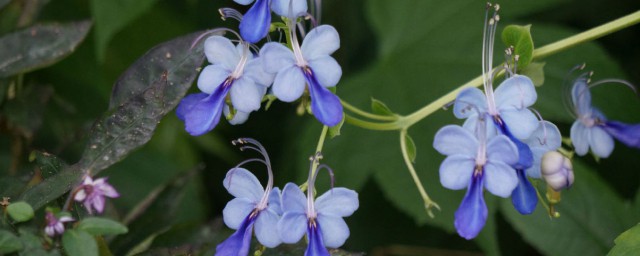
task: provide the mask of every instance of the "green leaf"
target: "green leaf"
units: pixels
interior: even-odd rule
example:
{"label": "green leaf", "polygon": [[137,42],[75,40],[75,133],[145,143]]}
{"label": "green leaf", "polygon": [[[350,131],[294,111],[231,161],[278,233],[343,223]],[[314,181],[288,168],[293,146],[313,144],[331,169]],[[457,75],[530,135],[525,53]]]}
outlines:
{"label": "green leaf", "polygon": [[96,24],[95,35],[96,42],[95,47],[96,54],[99,61],[103,61],[105,56],[107,46],[112,37],[119,31],[123,29],[126,25],[134,20],[141,15],[155,4],[158,0],[138,0],[134,1],[122,0],[111,0],[107,1],[99,0],[91,0],[91,11]]}
{"label": "green leaf", "polygon": [[11,217],[13,219],[18,222],[24,222],[29,220],[33,218],[34,214],[34,211],[32,207],[27,203],[23,201],[19,201],[19,202],[12,203],[7,206],[6,210]]}
{"label": "green leaf", "polygon": [[395,114],[382,102],[374,98],[371,98],[371,106],[372,112],[375,114],[382,115],[386,115],[390,116]]}
{"label": "green leaf", "polygon": [[69,167],[65,162],[54,155],[46,152],[37,151],[33,151],[31,154],[36,164],[36,166],[40,169],[42,176],[46,179],[58,173],[63,169]]}
{"label": "green leaf", "polygon": [[8,123],[12,130],[28,139],[32,139],[41,126],[43,121],[45,110],[47,109],[47,105],[54,92],[52,86],[29,86],[14,98],[6,101],[5,105],[1,111],[2,115],[6,117]]}
{"label": "green leaf", "polygon": [[68,191],[79,182],[83,174],[82,170],[76,165],[65,167],[63,170],[24,192],[20,197],[20,199],[29,203],[35,210],[40,208],[49,202],[59,197]]}
{"label": "green leaf", "polygon": [[193,33],[156,46],[139,59],[119,78],[114,87],[110,104],[111,110],[104,114],[94,125],[89,136],[89,141],[79,164],[84,170],[90,170],[95,174],[121,160],[131,152],[149,141],[159,122],[167,113],[175,107],[188,89],[198,73],[197,69],[203,63],[202,43],[191,49],[191,45],[201,33]]}
{"label": "green leaf", "polygon": [[340,135],[341,134],[341,130],[345,120],[345,116],[343,114],[343,117],[341,121],[336,125],[332,127],[329,127],[328,132],[329,138],[334,138]]}
{"label": "green leaf", "polygon": [[553,255],[604,255],[613,246],[613,242],[616,236],[638,222],[636,217],[629,211],[628,206],[608,185],[589,168],[575,158],[573,163],[576,181],[570,190],[562,192],[562,201],[555,207],[561,215],[558,219],[550,219],[544,207],[539,206],[533,214],[526,216],[520,215],[513,207],[509,200],[503,200],[501,207],[501,211],[513,228],[519,232],[523,238],[544,254]]}
{"label": "green leaf", "polygon": [[85,231],[90,234],[95,236],[102,235],[117,235],[127,233],[128,231],[127,227],[120,223],[116,221],[104,218],[94,217],[90,217],[82,220],[78,223],[77,229]]}
{"label": "green leaf", "polygon": [[506,47],[513,46],[515,47],[515,52],[514,54],[519,56],[518,63],[518,68],[526,68],[532,60],[534,48],[532,37],[530,31],[531,25],[522,26],[514,25],[510,25],[505,27],[502,33],[502,40]]}
{"label": "green leaf", "polygon": [[545,80],[544,71],[545,62],[531,62],[527,67],[518,71],[523,75],[528,76],[532,81],[534,85],[538,87],[543,85]]}
{"label": "green leaf", "polygon": [[14,235],[14,234],[8,231],[4,230],[0,230],[0,254],[5,254],[18,251],[23,249],[23,246],[18,237]]}
{"label": "green leaf", "polygon": [[615,245],[607,255],[610,256],[627,256],[637,255],[640,250],[640,225],[637,225],[624,232],[614,240]]}
{"label": "green leaf", "polygon": [[411,162],[415,163],[416,156],[417,152],[416,146],[413,140],[409,134],[406,134],[404,137],[405,142],[406,146],[406,150],[410,160],[411,160]]}
{"label": "green leaf", "polygon": [[0,40],[0,73],[0,77],[6,77],[35,70],[53,64],[62,59],[74,51],[79,43],[83,41],[91,26],[90,20],[63,24],[56,23],[44,25],[43,24],[37,25],[3,36]]}
{"label": "green leaf", "polygon": [[96,241],[93,236],[86,232],[79,230],[72,229],[65,232],[62,238],[62,242],[64,249],[69,256],[98,256],[98,247]]}

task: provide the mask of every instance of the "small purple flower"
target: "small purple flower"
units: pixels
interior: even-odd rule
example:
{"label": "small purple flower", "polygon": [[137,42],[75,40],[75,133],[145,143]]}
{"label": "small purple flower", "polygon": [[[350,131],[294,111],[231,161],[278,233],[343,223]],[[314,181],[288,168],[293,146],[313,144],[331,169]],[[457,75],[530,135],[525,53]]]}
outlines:
{"label": "small purple flower", "polygon": [[[588,85],[589,78],[589,74],[581,74],[574,82],[571,92],[571,98],[573,105],[573,112],[577,119],[572,125],[570,136],[575,149],[576,154],[581,156],[586,155],[589,150],[595,155],[602,158],[607,158],[612,152],[614,148],[614,143],[613,138],[615,138],[629,147],[640,148],[640,124],[627,124],[615,121],[608,121],[604,115],[595,107],[591,106],[591,95],[589,89],[590,87],[607,81],[596,82],[592,85]],[[629,86],[634,90],[636,89],[629,84],[623,81],[613,80]]]}
{"label": "small purple flower", "polygon": [[279,99],[286,102],[292,102],[300,98],[307,88],[311,99],[311,109],[315,117],[323,124],[329,126],[334,126],[341,122],[343,115],[343,109],[339,98],[327,89],[336,85],[341,78],[342,72],[340,65],[330,55],[338,49],[340,45],[339,33],[331,25],[321,25],[311,30],[306,36],[301,47],[298,43],[295,33],[295,24],[290,22],[289,27],[291,31],[293,51],[279,43],[273,42],[265,44],[260,51],[263,61],[265,71],[276,75],[272,89],[274,95]]}
{"label": "small purple flower", "polygon": [[[244,15],[239,25],[240,34],[244,40],[250,43],[256,43],[266,36],[269,30],[271,23],[271,9],[270,11],[271,0],[257,0]],[[234,0],[235,2],[246,6],[255,0]]]}
{"label": "small purple flower", "polygon": [[94,180],[89,176],[85,176],[83,184],[76,188],[75,191],[74,200],[78,202],[82,202],[89,213],[92,214],[92,208],[96,210],[98,213],[102,213],[104,209],[105,203],[105,197],[116,198],[120,196],[116,190],[108,183],[106,178],[101,178]]}
{"label": "small purple flower", "polygon": [[[285,184],[282,194],[282,208],[284,213],[281,219],[278,223],[278,232],[283,242],[288,243],[297,243],[306,233],[308,242],[308,246],[305,252],[304,256],[328,256],[330,255],[326,247],[335,248],[342,246],[350,234],[349,229],[343,218],[352,215],[359,205],[357,192],[346,188],[338,187],[326,192],[314,200],[314,184],[317,174],[322,168],[326,168],[332,173],[331,169],[321,164],[315,174],[310,173],[308,182],[307,195],[306,197],[298,186],[292,183]],[[316,161],[317,157],[312,160]]]}
{"label": "small purple flower", "polygon": [[506,198],[510,196],[518,183],[518,178],[515,171],[512,167],[518,160],[518,152],[516,147],[510,139],[503,135],[496,135],[487,140],[484,122],[481,118],[477,127],[476,136],[466,129],[455,125],[449,125],[442,128],[436,133],[434,140],[434,148],[439,152],[447,157],[441,165],[439,171],[441,184],[446,188],[456,190],[467,188],[467,192],[455,214],[455,220],[454,225],[460,236],[469,239],[475,238],[485,225],[488,212],[483,195],[483,187],[495,195]]}
{"label": "small purple flower", "polygon": [[256,161],[264,163],[267,167],[269,177],[266,188],[263,188],[257,178],[250,172],[243,168],[236,167],[231,169],[227,174],[223,182],[224,187],[228,190],[229,193],[236,197],[227,204],[223,210],[223,217],[225,224],[230,228],[238,230],[227,239],[216,247],[216,255],[248,255],[251,238],[254,229],[257,238],[260,243],[265,246],[271,248],[278,246],[281,242],[277,232],[277,224],[282,213],[280,195],[280,191],[277,187],[273,189],[273,177],[268,156],[266,151],[260,143],[252,139],[242,138],[233,142],[243,144],[249,144],[241,147],[241,150],[248,149],[256,150],[264,156],[264,160],[255,158],[247,160],[238,165],[239,166],[245,163]]}
{"label": "small purple flower", "polygon": [[212,64],[205,67],[199,76],[197,84],[202,93],[188,95],[181,101],[176,111],[179,118],[185,122],[185,128],[191,135],[196,136],[202,135],[211,130],[218,124],[223,111],[228,93],[234,109],[245,115],[260,108],[262,99],[273,80],[273,75],[268,74],[263,71],[260,57],[253,57],[247,44],[243,42],[235,46],[229,39],[219,36],[211,36],[205,42],[204,48],[208,61]]}
{"label": "small purple flower", "polygon": [[46,222],[45,232],[49,237],[53,237],[57,235],[61,235],[65,232],[64,224],[66,222],[76,221],[74,219],[68,216],[61,216],[60,218],[56,218],[56,216],[51,212],[47,211],[45,216]]}

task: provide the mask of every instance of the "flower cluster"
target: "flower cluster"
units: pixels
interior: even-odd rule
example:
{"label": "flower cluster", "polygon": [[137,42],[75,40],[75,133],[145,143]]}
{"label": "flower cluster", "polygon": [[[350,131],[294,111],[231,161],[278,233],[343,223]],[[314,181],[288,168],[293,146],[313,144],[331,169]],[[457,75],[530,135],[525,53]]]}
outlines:
{"label": "flower cluster", "polygon": [[[313,193],[315,180],[319,171],[323,169],[328,170],[333,178],[333,171],[325,165],[320,165],[315,169],[319,156],[313,157],[310,170],[306,197],[298,186],[292,183],[286,184],[281,194],[277,187],[273,187],[273,175],[267,153],[261,144],[253,139],[243,138],[233,142],[242,145],[240,150],[249,149],[257,151],[264,157],[246,160],[230,170],[223,181],[223,185],[235,198],[227,203],[223,211],[223,220],[228,227],[237,231],[216,247],[216,255],[248,255],[253,232],[260,243],[269,248],[275,247],[282,243],[297,243],[306,233],[309,244],[305,253],[306,256],[330,255],[326,247],[337,248],[343,245],[350,233],[348,227],[342,218],[351,215],[359,206],[357,192],[344,188],[334,188],[315,199]],[[267,186],[263,188],[257,178],[251,172],[239,166],[249,162],[261,162],[267,166],[268,178]]]}
{"label": "flower cluster", "polygon": [[[476,88],[468,88],[460,92],[454,102],[454,114],[457,118],[466,119],[462,127],[454,125],[445,126],[438,131],[434,140],[434,149],[447,156],[440,168],[440,181],[444,187],[456,190],[467,188],[467,192],[455,215],[455,226],[459,234],[466,239],[471,239],[478,235],[486,221],[488,211],[482,194],[485,188],[493,194],[504,198],[511,197],[515,209],[522,214],[529,214],[533,212],[538,202],[537,193],[528,178],[541,178],[541,158],[546,153],[558,149],[561,145],[561,136],[557,127],[548,121],[540,120],[530,108],[538,98],[532,81],[528,77],[516,74],[516,65],[517,55],[513,58],[511,49],[507,49],[508,64],[496,70],[492,69],[493,47],[493,39],[499,18],[497,14],[499,7],[488,5],[483,41],[483,70],[484,92]],[[493,82],[499,71],[504,71],[506,78],[494,91]],[[493,15],[489,15],[490,8],[494,10]],[[510,59],[514,59],[513,64],[509,64]]]}
{"label": "flower cluster", "polygon": [[[257,0],[244,16],[229,8],[221,10],[223,17],[232,17],[240,20],[240,41],[235,45],[230,39],[220,36],[211,36],[204,42],[204,52],[210,64],[203,69],[196,83],[201,92],[186,96],[180,103],[177,109],[177,115],[185,124],[185,128],[191,135],[198,136],[209,132],[218,124],[223,112],[231,124],[244,123],[251,112],[259,110],[263,99],[267,99],[266,94],[285,102],[292,102],[302,98],[302,104],[309,104],[305,99],[310,98],[310,112],[322,123],[328,126],[335,126],[343,120],[343,109],[339,98],[327,88],[336,86],[342,75],[341,67],[331,55],[341,46],[338,32],[331,25],[322,25],[316,26],[314,17],[307,13],[307,0]],[[279,42],[267,42],[259,49],[255,44],[263,39],[268,33],[271,26],[271,10],[283,18],[285,25],[280,27],[287,35],[286,45]],[[313,27],[307,34],[304,30],[299,33],[305,37],[301,45],[298,40],[297,28],[305,29],[303,23],[298,21],[299,17],[311,18]],[[247,5],[254,1],[248,0],[234,0],[238,3]]]}

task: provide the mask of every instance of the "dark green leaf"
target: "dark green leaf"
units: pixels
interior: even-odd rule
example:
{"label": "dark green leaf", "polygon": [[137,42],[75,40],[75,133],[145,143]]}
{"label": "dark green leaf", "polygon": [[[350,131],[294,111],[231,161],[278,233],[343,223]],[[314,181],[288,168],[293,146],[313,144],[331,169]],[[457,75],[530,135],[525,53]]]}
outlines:
{"label": "dark green leaf", "polygon": [[17,97],[6,101],[5,105],[2,109],[2,113],[6,118],[9,126],[12,130],[28,139],[32,139],[37,130],[41,127],[47,104],[53,95],[53,88],[49,86],[30,86],[17,95]]}
{"label": "dark green leaf", "polygon": [[540,205],[532,215],[526,216],[520,215],[513,207],[509,200],[503,200],[501,207],[501,211],[508,221],[522,236],[526,240],[541,252],[550,255],[604,255],[613,246],[613,242],[616,236],[636,223],[637,219],[629,210],[627,205],[591,169],[574,158],[574,169],[576,181],[570,190],[562,192],[562,201],[555,207],[561,215],[559,219],[551,219],[545,209]]}
{"label": "dark green leaf", "polygon": [[198,73],[198,68],[204,59],[201,43],[191,50],[191,45],[201,33],[194,33],[162,44],[152,49],[129,68],[119,79],[114,86],[110,106],[113,108],[95,123],[89,136],[89,142],[79,163],[83,170],[91,170],[94,174],[121,160],[132,151],[148,142],[162,117],[175,107],[186,92]]}
{"label": "dark green leaf", "polygon": [[39,237],[34,234],[39,231],[29,228],[21,229],[20,228],[19,233],[20,234],[19,238],[23,246],[23,250],[19,252],[19,256],[58,256],[61,254],[55,249],[51,249],[50,251],[46,251],[43,247],[44,241]]}
{"label": "dark green leaf", "polygon": [[514,54],[519,56],[518,63],[518,68],[526,68],[532,60],[534,48],[533,42],[530,31],[531,25],[522,26],[514,25],[510,25],[505,27],[502,33],[502,40],[506,47],[513,46],[515,47],[515,52]]}
{"label": "dark green leaf", "polygon": [[38,209],[40,208],[49,202],[59,197],[68,191],[74,186],[77,185],[84,173],[74,165],[63,169],[63,170],[26,191],[20,196],[20,200],[23,200],[29,203],[33,208]]}
{"label": "dark green leaf", "polygon": [[12,233],[8,231],[4,230],[0,230],[0,254],[4,254],[14,252],[20,250],[22,250],[23,246],[18,237],[16,236]]}
{"label": "dark green leaf", "polygon": [[13,219],[18,222],[24,222],[29,220],[33,218],[34,214],[34,211],[32,207],[27,203],[23,201],[22,201],[12,203],[8,206],[7,206],[6,210],[11,217]]}
{"label": "dark green leaf", "polygon": [[129,23],[142,14],[155,4],[157,0],[138,0],[134,1],[120,0],[111,0],[107,1],[99,0],[91,0],[91,11],[96,24],[95,35],[96,42],[95,46],[96,53],[99,61],[104,60],[107,45],[112,37]]}
{"label": "dark green leaf", "polygon": [[32,152],[33,159],[40,170],[43,177],[46,179],[58,173],[63,169],[69,167],[64,161],[53,155],[46,152],[36,151]]}
{"label": "dark green leaf", "polygon": [[62,238],[62,242],[65,252],[70,256],[98,256],[98,247],[96,242],[93,236],[86,232],[79,230],[72,229],[65,232]]}
{"label": "dark green leaf", "polygon": [[544,83],[545,79],[544,74],[544,70],[545,62],[531,62],[527,67],[518,71],[523,75],[527,76],[534,82],[532,83],[536,86],[542,86]]}
{"label": "dark green leaf", "polygon": [[407,153],[411,162],[415,163],[416,156],[417,152],[416,146],[413,140],[409,134],[406,134],[404,137],[406,148]]}
{"label": "dark green leaf", "polygon": [[371,98],[371,107],[372,111],[374,114],[383,115],[388,115],[390,116],[395,114],[382,102],[374,98]]}
{"label": "dark green leaf", "polygon": [[77,229],[85,231],[90,234],[95,236],[102,235],[117,235],[127,233],[128,231],[127,227],[120,223],[110,219],[95,217],[91,217],[81,220],[78,224]]}
{"label": "dark green leaf", "polygon": [[341,134],[341,130],[345,120],[345,116],[343,116],[342,120],[336,125],[334,126],[329,128],[328,131],[329,138],[334,138],[340,135]]}
{"label": "dark green leaf", "polygon": [[640,225],[636,225],[623,233],[614,240],[615,245],[607,255],[612,256],[630,256],[637,255],[640,250]]}
{"label": "dark green leaf", "polygon": [[80,42],[82,42],[91,26],[91,21],[72,22],[74,23],[61,24],[35,25],[31,27],[6,35],[0,38],[0,72],[0,77],[7,77],[13,75],[30,71],[50,65],[60,60],[73,52]]}

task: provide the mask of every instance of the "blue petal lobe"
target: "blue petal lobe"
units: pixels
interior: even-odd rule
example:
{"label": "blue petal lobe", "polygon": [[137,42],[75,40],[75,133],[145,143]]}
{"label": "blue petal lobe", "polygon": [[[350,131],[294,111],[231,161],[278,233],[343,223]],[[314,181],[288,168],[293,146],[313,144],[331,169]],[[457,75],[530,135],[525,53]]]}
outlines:
{"label": "blue petal lobe", "polygon": [[615,121],[607,121],[603,127],[605,131],[619,141],[630,147],[636,148],[640,148],[640,124],[627,124]]}
{"label": "blue petal lobe", "polygon": [[523,170],[517,169],[518,182],[518,186],[514,189],[511,196],[512,202],[516,210],[520,213],[525,215],[533,213],[536,207],[538,200],[535,189],[534,188],[527,178]]}
{"label": "blue petal lobe", "polygon": [[324,246],[323,239],[321,233],[320,225],[313,225],[309,224],[307,230],[308,241],[308,245],[304,255],[307,256],[330,256],[329,252]]}
{"label": "blue petal lobe", "polygon": [[458,209],[456,211],[454,224],[458,233],[460,236],[469,240],[475,238],[485,225],[488,213],[488,211],[483,196],[483,175],[478,175],[473,177],[466,194]]}
{"label": "blue petal lobe", "polygon": [[320,85],[314,75],[312,70],[309,68],[303,72],[307,82],[309,85],[309,91],[311,99],[311,109],[315,117],[322,123],[330,127],[337,125],[342,121],[343,115],[343,108],[338,97],[326,88]]}
{"label": "blue petal lobe", "polygon": [[224,241],[217,246],[215,256],[239,255],[248,255],[252,234],[252,230],[255,219],[250,216],[247,216],[240,226],[237,231]]}
{"label": "blue petal lobe", "polygon": [[[212,130],[219,122],[223,109],[225,96],[226,96],[230,87],[222,85],[217,87],[215,91],[210,95],[196,102],[191,98],[187,100],[184,104],[188,104],[180,111],[179,118],[181,115],[185,123],[185,130],[192,135],[197,136],[202,135]],[[191,104],[191,107],[186,106]],[[182,100],[185,101],[186,98]]]}
{"label": "blue petal lobe", "polygon": [[516,138],[514,136],[509,129],[505,123],[498,120],[494,119],[494,123],[499,127],[500,131],[512,141],[516,146],[518,150],[518,154],[519,158],[517,163],[513,167],[517,169],[526,169],[530,168],[533,164],[533,154],[529,146]]}
{"label": "blue petal lobe", "polygon": [[242,38],[246,41],[251,43],[255,43],[259,41],[266,36],[269,30],[271,23],[271,19],[270,0],[257,0],[251,8],[247,12],[243,17],[239,27]]}
{"label": "blue petal lobe", "polygon": [[182,121],[185,121],[185,117],[187,113],[189,113],[192,108],[199,102],[204,99],[209,95],[205,93],[196,93],[194,94],[190,94],[184,97],[181,101],[177,107],[176,112],[177,117]]}

